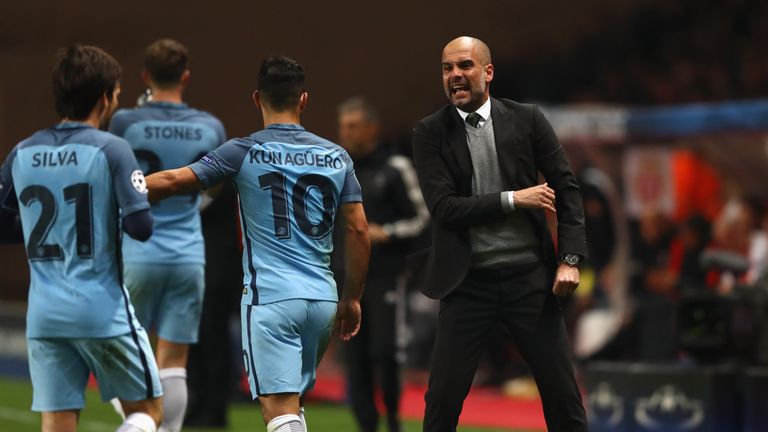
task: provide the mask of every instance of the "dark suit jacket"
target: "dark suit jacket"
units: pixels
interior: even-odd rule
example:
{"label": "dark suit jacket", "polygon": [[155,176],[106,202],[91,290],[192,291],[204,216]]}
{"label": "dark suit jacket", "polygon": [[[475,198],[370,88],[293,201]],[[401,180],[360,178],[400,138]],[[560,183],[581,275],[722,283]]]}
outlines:
{"label": "dark suit jacket", "polygon": [[[421,290],[429,297],[439,299],[445,297],[463,281],[471,265],[471,248],[468,232],[469,227],[504,219],[499,191],[473,197],[471,187],[472,167],[464,123],[454,107],[449,105],[416,123],[413,135],[413,146],[416,169],[423,194],[433,220],[432,246],[429,252],[425,280]],[[568,160],[549,123],[536,106],[503,99],[491,98],[491,115],[504,190],[518,190],[538,185],[540,171],[555,193],[558,224],[558,244],[560,253],[587,255],[582,197]],[[518,209],[530,215],[540,236],[546,264],[554,271],[557,261],[552,238],[547,226],[543,210]]]}

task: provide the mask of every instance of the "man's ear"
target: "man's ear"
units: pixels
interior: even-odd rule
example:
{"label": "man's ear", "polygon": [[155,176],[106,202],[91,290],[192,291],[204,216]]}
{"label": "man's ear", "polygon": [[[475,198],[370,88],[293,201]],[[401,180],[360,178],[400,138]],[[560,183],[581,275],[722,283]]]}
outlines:
{"label": "man's ear", "polygon": [[493,79],[494,73],[494,68],[492,64],[488,64],[484,66],[484,67],[486,75],[486,82],[490,83]]}
{"label": "man's ear", "polygon": [[308,92],[304,91],[300,96],[299,104],[299,108],[300,112],[303,112],[307,105],[308,104],[309,96]]}
{"label": "man's ear", "polygon": [[112,103],[112,99],[108,96],[107,92],[104,92],[97,105],[99,108],[99,114],[101,115],[103,111],[107,109],[110,105]]}
{"label": "man's ear", "polygon": [[191,75],[191,71],[188,69],[186,69],[180,78],[180,84],[182,88],[186,88],[189,82]]}
{"label": "man's ear", "polygon": [[252,99],[257,108],[262,109],[262,103],[261,103],[259,90],[255,90],[252,95]]}
{"label": "man's ear", "polygon": [[101,120],[106,112],[108,108],[110,101],[108,97],[106,90],[98,99],[91,112],[91,116],[95,113],[97,117]]}

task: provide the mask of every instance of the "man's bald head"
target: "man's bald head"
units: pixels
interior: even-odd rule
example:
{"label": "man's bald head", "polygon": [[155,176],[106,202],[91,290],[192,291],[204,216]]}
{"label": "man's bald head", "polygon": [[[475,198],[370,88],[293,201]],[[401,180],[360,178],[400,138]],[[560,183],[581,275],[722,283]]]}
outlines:
{"label": "man's bald head", "polygon": [[444,47],[443,54],[444,55],[448,52],[463,51],[468,50],[473,51],[477,58],[483,66],[492,63],[490,48],[482,40],[472,37],[466,36],[462,36],[452,40]]}
{"label": "man's bald head", "polygon": [[464,36],[454,39],[445,46],[442,53],[442,76],[445,93],[451,104],[466,112],[473,112],[485,103],[489,97],[489,85],[493,78],[494,68],[491,62],[490,50],[486,44],[478,39]]}

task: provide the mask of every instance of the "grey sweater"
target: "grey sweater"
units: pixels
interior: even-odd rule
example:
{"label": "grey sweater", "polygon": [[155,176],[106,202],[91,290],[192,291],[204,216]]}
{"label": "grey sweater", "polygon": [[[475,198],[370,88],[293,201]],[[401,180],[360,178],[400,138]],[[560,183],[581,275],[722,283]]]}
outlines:
{"label": "grey sweater", "polygon": [[[472,268],[497,268],[531,263],[541,260],[541,245],[531,220],[521,210],[512,210],[508,203],[506,194],[500,193],[503,207],[509,212],[503,221],[485,225],[471,227],[469,231],[472,250]],[[465,124],[468,145],[473,167],[472,192],[477,195],[502,191],[503,187],[491,117],[478,128]]]}

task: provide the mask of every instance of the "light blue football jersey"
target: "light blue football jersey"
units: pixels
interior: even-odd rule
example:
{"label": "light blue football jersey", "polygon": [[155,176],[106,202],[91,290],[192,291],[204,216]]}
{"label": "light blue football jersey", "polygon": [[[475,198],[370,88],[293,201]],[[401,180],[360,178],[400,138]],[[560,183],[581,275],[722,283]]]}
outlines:
{"label": "light blue football jersey", "polygon": [[149,208],[144,178],[128,143],[124,140],[81,123],[62,124],[37,132],[14,148],[0,171],[3,206],[20,211],[31,276],[27,322],[27,336],[31,338],[46,337],[71,337],[75,338],[110,337],[130,333],[132,326],[137,326],[127,294],[122,286],[119,254],[120,224],[119,212],[126,215]]}
{"label": "light blue football jersey", "polygon": [[352,160],[343,148],[313,134],[296,124],[275,124],[246,138],[231,140],[190,166],[203,185],[208,187],[224,179],[232,179],[239,193],[244,250],[243,255],[244,285],[242,304],[258,305],[291,299],[338,301],[336,286],[330,266],[330,255],[333,249],[332,233],[339,204],[362,201],[360,187],[355,175]]}
{"label": "light blue football jersey", "polygon": [[[113,115],[109,131],[122,137],[129,142],[141,167],[147,175],[163,170],[179,168],[194,162],[223,143],[225,139],[225,131],[220,121],[208,113],[190,108],[185,104],[161,102],[150,102],[138,108],[120,110]],[[128,263],[205,264],[205,256],[199,211],[199,194],[195,192],[189,195],[177,196],[152,204],[151,210],[155,223],[153,235],[147,242],[141,242],[126,237],[123,243],[123,260]]]}

